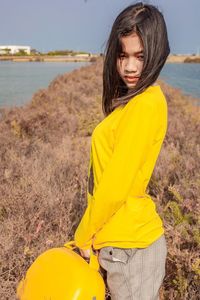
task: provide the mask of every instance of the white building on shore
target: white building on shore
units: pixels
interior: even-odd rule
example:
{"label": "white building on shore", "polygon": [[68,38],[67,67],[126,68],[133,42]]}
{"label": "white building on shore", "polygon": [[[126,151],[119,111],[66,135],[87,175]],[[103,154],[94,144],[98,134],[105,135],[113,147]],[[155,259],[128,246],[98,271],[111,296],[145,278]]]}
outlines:
{"label": "white building on shore", "polygon": [[26,54],[30,54],[31,50],[31,47],[30,46],[26,46],[10,45],[1,45],[0,48],[0,54],[15,54],[20,52],[20,50],[24,51]]}

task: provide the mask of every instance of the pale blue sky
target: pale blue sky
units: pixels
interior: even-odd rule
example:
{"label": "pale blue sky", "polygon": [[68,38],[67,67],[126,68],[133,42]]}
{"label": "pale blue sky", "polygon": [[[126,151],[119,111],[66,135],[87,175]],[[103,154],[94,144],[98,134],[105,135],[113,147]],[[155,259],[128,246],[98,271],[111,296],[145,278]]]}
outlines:
{"label": "pale blue sky", "polygon": [[[103,52],[107,38],[114,20],[121,10],[136,1],[124,0],[42,0],[0,0],[0,45],[9,44],[28,45],[40,51],[45,51],[61,49],[83,50],[95,53]],[[172,53],[195,53],[200,50],[200,0],[151,0],[146,2],[156,5],[163,13],[167,23],[169,39]]]}

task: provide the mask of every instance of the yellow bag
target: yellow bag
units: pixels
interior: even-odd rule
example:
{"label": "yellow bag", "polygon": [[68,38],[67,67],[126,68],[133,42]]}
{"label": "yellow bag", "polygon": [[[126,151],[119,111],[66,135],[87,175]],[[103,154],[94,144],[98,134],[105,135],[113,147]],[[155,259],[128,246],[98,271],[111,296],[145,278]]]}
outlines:
{"label": "yellow bag", "polygon": [[99,267],[98,259],[91,249],[90,261],[88,265],[85,259],[72,250],[76,248],[74,241],[70,241],[60,248],[53,248],[46,251],[39,256],[37,258],[30,267],[27,272],[25,277],[20,282],[17,288],[17,296],[19,300],[105,300],[105,286],[103,278],[98,271]]}

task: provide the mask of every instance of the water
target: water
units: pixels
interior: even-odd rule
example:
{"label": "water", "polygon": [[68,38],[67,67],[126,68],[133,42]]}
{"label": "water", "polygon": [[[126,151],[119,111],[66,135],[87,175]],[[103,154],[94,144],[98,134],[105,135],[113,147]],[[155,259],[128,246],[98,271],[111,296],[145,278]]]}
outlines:
{"label": "water", "polygon": [[[0,106],[10,106],[21,105],[31,100],[32,96],[38,89],[47,88],[49,84],[56,76],[88,64],[87,62],[82,63],[74,62],[75,63],[65,62],[20,62],[0,61]],[[195,97],[199,98],[199,105],[200,103],[200,64],[169,63],[164,66],[159,77],[171,85],[182,89],[185,94],[189,94]]]}
{"label": "water", "polygon": [[164,67],[161,72],[160,77],[162,79],[172,86],[182,89],[183,93],[187,95],[188,94],[193,96],[197,98],[199,98],[199,105],[200,103],[200,64],[198,63],[167,63]]}
{"label": "water", "polygon": [[49,84],[57,75],[72,71],[72,70],[88,64],[87,62],[20,62],[4,61],[0,61],[0,107],[5,106],[11,106],[22,105],[27,102],[31,100],[33,94],[38,90],[42,88],[47,88]]}

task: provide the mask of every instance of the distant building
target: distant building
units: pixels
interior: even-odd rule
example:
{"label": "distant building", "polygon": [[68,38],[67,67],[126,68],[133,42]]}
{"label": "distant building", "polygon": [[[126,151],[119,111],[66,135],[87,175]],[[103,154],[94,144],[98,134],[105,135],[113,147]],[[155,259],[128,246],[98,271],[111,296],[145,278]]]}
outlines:
{"label": "distant building", "polygon": [[88,57],[92,55],[89,53],[81,53],[83,54],[79,53],[81,54],[75,54],[76,57]]}
{"label": "distant building", "polygon": [[31,47],[30,46],[26,46],[10,45],[4,45],[0,46],[0,54],[15,54],[21,52],[19,51],[23,51],[27,54],[30,54],[31,50]]}

